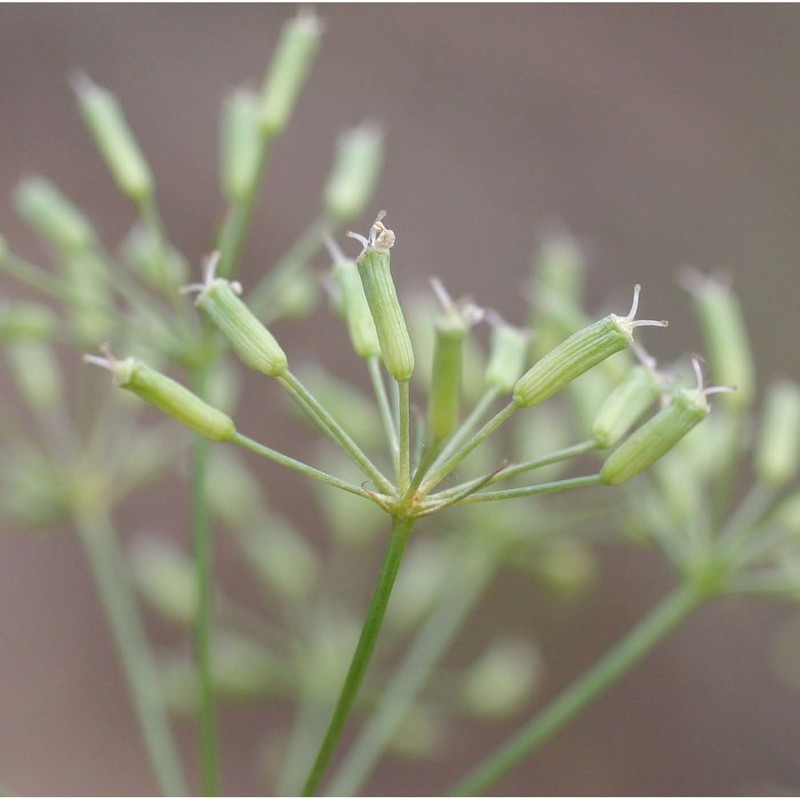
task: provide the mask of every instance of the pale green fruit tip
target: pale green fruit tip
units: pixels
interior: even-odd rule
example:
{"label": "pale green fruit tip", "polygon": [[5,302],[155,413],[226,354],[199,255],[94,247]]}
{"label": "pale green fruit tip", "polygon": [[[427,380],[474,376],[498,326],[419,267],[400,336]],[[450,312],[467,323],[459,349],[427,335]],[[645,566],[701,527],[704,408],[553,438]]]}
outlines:
{"label": "pale green fruit tip", "polygon": [[492,329],[489,360],[485,372],[485,383],[505,394],[511,393],[517,381],[525,371],[525,365],[531,336],[530,331],[512,326],[506,322],[495,312],[489,312],[487,319]]}
{"label": "pale green fruit tip", "polygon": [[441,313],[436,321],[433,365],[428,407],[428,426],[435,439],[444,439],[452,433],[458,422],[462,383],[463,355],[464,341],[469,329],[484,318],[484,310],[467,299],[455,303],[439,280],[434,278],[431,283],[441,307]]}
{"label": "pale green fruit tip", "polygon": [[301,9],[300,13],[285,24],[282,33],[265,78],[261,96],[259,119],[261,130],[268,136],[275,136],[286,128],[318,50],[323,27],[320,20],[312,10]]}
{"label": "pale green fruit tip", "polygon": [[22,180],[16,190],[14,198],[16,207],[20,215],[36,232],[60,251],[69,253],[86,249],[93,245],[96,237],[93,228],[86,218],[54,184],[44,178],[33,176]]}
{"label": "pale green fruit tip", "polygon": [[325,209],[335,218],[342,221],[348,221],[356,218],[364,211],[372,196],[383,165],[384,155],[384,139],[382,129],[375,124],[365,123],[342,134],[337,143],[336,156],[332,170],[325,187],[323,197]]}
{"label": "pale green fruit tip", "polygon": [[513,401],[520,408],[539,404],[561,390],[574,380],[612,355],[632,345],[634,328],[645,326],[667,327],[668,323],[664,320],[635,320],[641,288],[637,283],[634,289],[633,301],[629,313],[624,316],[611,314],[574,334],[550,351],[527,371],[516,383],[513,392]]}
{"label": "pale green fruit tip", "polygon": [[215,272],[219,259],[219,253],[214,253],[205,264],[203,282],[190,284],[182,289],[182,293],[199,292],[195,304],[208,313],[215,324],[226,337],[241,360],[251,368],[273,377],[279,377],[285,374],[288,368],[287,356],[271,333],[239,297],[242,291],[240,283],[216,277]]}
{"label": "pale green fruit tip", "polygon": [[398,382],[407,382],[413,373],[415,365],[414,354],[405,318],[402,311],[390,270],[391,259],[390,250],[395,242],[395,234],[384,226],[382,220],[386,215],[386,211],[380,211],[367,237],[352,233],[347,235],[361,242],[363,249],[356,262],[363,287],[379,340],[382,359],[387,370]]}
{"label": "pale green fruit tip", "polygon": [[116,359],[107,345],[101,348],[102,356],[84,355],[83,361],[108,370],[111,374],[114,385],[131,391],[198,434],[215,441],[230,441],[236,434],[235,425],[230,417],[207,403],[176,381],[153,369],[138,359],[130,357],[123,360]]}
{"label": "pale green fruit tip", "polygon": [[83,117],[115,180],[122,192],[136,202],[142,202],[153,195],[153,179],[150,169],[127,122],[117,99],[112,93],[98,86],[83,72],[73,75],[72,84],[77,95]]}
{"label": "pale green fruit tip", "polygon": [[717,387],[703,388],[703,379],[700,368],[699,360],[695,357],[692,362],[697,378],[697,387],[690,389],[681,389],[676,392],[667,406],[662,409],[623,441],[621,445],[607,457],[600,471],[601,480],[605,483],[615,485],[628,481],[649,467],[669,451],[709,414],[708,395],[733,391],[732,387]]}
{"label": "pale green fruit tip", "polygon": [[751,406],[755,398],[755,369],[751,346],[741,306],[730,285],[731,281],[719,276],[707,276],[693,270],[685,270],[680,283],[693,297],[702,327],[713,381],[720,384],[736,386],[738,391],[725,397],[726,404],[735,410],[742,410]]}
{"label": "pale green fruit tip", "polygon": [[762,482],[778,487],[788,483],[797,473],[800,456],[800,386],[793,381],[783,380],[773,383],[768,389],[755,462],[756,473]]}

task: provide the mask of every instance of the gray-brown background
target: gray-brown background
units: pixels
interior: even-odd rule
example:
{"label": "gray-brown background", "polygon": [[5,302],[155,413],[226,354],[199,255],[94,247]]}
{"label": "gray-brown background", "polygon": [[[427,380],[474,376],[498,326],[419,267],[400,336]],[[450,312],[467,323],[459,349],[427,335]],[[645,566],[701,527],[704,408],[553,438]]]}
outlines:
{"label": "gray-brown background", "polygon": [[[626,297],[633,282],[642,281],[644,313],[669,317],[673,326],[658,341],[657,354],[670,358],[699,346],[686,297],[673,283],[676,266],[730,269],[750,320],[761,378],[798,373],[797,266],[800,253],[799,11],[796,6],[328,6],[320,9],[327,23],[323,51],[290,129],[278,145],[247,252],[244,281],[274,260],[313,215],[336,133],[364,117],[377,118],[388,129],[389,157],[378,201],[398,235],[395,266],[401,291],[420,287],[434,271],[458,294],[468,291],[511,317],[523,311],[519,290],[533,242],[533,224],[555,215],[592,243],[592,301]],[[173,238],[197,264],[221,209],[216,186],[217,112],[223,93],[244,81],[258,82],[288,6],[4,6],[0,7],[0,229],[23,253],[40,254],[12,214],[9,194],[21,175],[39,171],[55,180],[92,214],[109,241],[119,239],[131,222],[131,209],[116,194],[77,117],[66,76],[77,66],[119,93],[158,178],[160,201]],[[800,789],[800,697],[779,686],[769,670],[769,647],[776,623],[793,611],[737,600],[704,610],[638,671],[502,787],[517,793],[738,793],[773,783]],[[40,539],[11,532],[0,538],[0,778],[22,793],[139,793],[153,789],[86,567],[72,537]],[[560,615],[527,607],[524,586],[511,580],[492,595],[495,614],[513,614],[544,636],[552,658],[546,689],[552,692],[584,667],[668,588],[670,577],[656,558],[622,549],[606,562],[600,587],[586,607]],[[464,727],[443,765],[387,763],[370,789],[393,794],[441,792],[474,756],[501,740],[503,727]],[[252,748],[265,729],[288,722],[287,715],[256,712],[225,717],[225,787],[234,794],[259,792]],[[157,503],[185,539],[182,497],[161,493],[129,508],[128,527],[143,525]],[[324,352],[329,323],[325,314],[317,327],[286,326],[282,335],[297,352]],[[193,761],[191,730],[181,730],[187,762]],[[262,418],[265,398],[254,396],[250,419]],[[274,477],[287,492],[297,484],[275,472]]]}

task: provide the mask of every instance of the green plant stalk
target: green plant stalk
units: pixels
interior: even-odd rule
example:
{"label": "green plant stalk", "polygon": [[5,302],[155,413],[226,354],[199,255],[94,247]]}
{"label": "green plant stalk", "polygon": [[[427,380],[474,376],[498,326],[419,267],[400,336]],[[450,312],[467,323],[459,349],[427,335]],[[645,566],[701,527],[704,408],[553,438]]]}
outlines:
{"label": "green plant stalk", "polygon": [[754,535],[761,532],[758,525],[773,504],[777,493],[775,488],[759,482],[750,489],[733,513],[728,522],[719,534],[718,541],[723,553],[729,561],[735,564],[741,564]]}
{"label": "green plant stalk", "polygon": [[497,473],[492,479],[491,483],[508,478],[581,455],[596,449],[598,445],[594,439],[590,439],[572,446],[556,451],[546,456],[511,465]]}
{"label": "green plant stalk", "polygon": [[321,781],[343,731],[370,661],[413,524],[413,518],[395,517],[388,546],[358,643],[339,697],[322,744],[307,778],[302,794],[308,797],[315,792]]}
{"label": "green plant stalk", "polygon": [[735,415],[736,433],[731,435],[732,450],[726,454],[724,468],[717,474],[712,493],[712,523],[718,529],[723,526],[727,518],[734,493],[737,471],[743,450],[741,443],[746,440],[745,433],[745,422],[743,414],[739,410],[726,412]]}
{"label": "green plant stalk", "polygon": [[391,483],[369,459],[341,426],[319,402],[294,374],[287,370],[285,374],[280,377],[279,381],[294,395],[300,400],[302,405],[323,430],[329,434],[364,472],[382,491],[391,493],[395,490]]}
{"label": "green plant stalk", "polygon": [[694,611],[707,596],[707,591],[697,584],[685,583],[669,595],[581,678],[565,691],[508,741],[480,764],[449,793],[453,795],[470,796],[481,794],[513,768],[536,751],[609,689],[635,666],[659,643]]}
{"label": "green plant stalk", "polygon": [[328,794],[334,796],[353,796],[357,794],[405,717],[414,700],[427,683],[496,573],[497,562],[484,544],[474,543],[472,547],[461,551],[441,588],[436,605],[382,694],[375,709],[348,754],[331,785]]}
{"label": "green plant stalk", "polygon": [[319,732],[323,730],[327,720],[324,710],[311,698],[308,688],[303,687],[299,693],[297,717],[287,745],[286,765],[281,775],[278,790],[280,796],[287,797],[296,795],[305,777],[306,764],[314,757],[319,746]]}
{"label": "green plant stalk", "polygon": [[10,253],[0,256],[0,269],[20,282],[38,290],[54,299],[62,301],[66,298],[78,299],[68,283],[62,279],[51,274],[45,270]]}
{"label": "green plant stalk", "polygon": [[410,469],[411,453],[410,430],[410,413],[409,380],[398,382],[399,398],[399,455],[398,486],[400,493],[404,493],[409,489],[411,478]]}
{"label": "green plant stalk", "polygon": [[237,432],[230,441],[260,456],[312,478],[352,494],[369,499],[373,499],[373,495],[360,487],[346,482],[331,475],[285,455],[261,444]]}
{"label": "green plant stalk", "polygon": [[499,389],[490,386],[477,403],[469,415],[455,432],[434,463],[433,468],[436,469],[466,441],[478,425],[480,421],[500,395]]}
{"label": "green plant stalk", "polygon": [[260,141],[257,161],[256,178],[252,181],[248,191],[243,198],[230,204],[216,241],[216,248],[221,253],[216,273],[221,277],[230,279],[235,273],[254,208],[259,196],[264,174],[269,157],[273,137],[269,134],[263,134]]}
{"label": "green plant stalk", "polygon": [[[94,267],[93,272],[95,278],[103,282],[111,289],[118,294],[124,303],[141,316],[142,320],[151,327],[150,336],[153,342],[160,344],[162,348],[166,345],[173,349],[179,349],[182,341],[175,331],[165,320],[171,318],[162,307],[154,307],[154,298],[143,291],[139,283],[125,270],[118,268],[111,257],[98,248],[92,252],[97,261],[90,259],[88,263]],[[185,322],[187,311],[187,305],[180,301],[180,295],[176,292],[175,298]],[[80,302],[79,299],[72,302]]]}
{"label": "green plant stalk", "polygon": [[460,500],[460,504],[502,500],[546,494],[595,485],[603,485],[599,475],[591,475],[560,480],[531,486],[471,494]]}
{"label": "green plant stalk", "polygon": [[404,498],[407,502],[413,500],[414,495],[425,476],[432,465],[436,457],[441,450],[444,440],[441,438],[434,438],[427,446],[427,450],[417,461],[418,465],[415,470],[409,486],[405,493]]}
{"label": "green plant stalk", "polygon": [[[198,593],[198,604],[194,627],[194,644],[198,681],[198,737],[202,790],[206,796],[218,796],[220,787],[216,713],[212,671],[211,650],[213,563],[213,535],[210,510],[206,487],[210,441],[196,434],[192,439],[190,488],[192,543]],[[207,378],[207,365],[201,365],[195,370],[193,391],[200,397],[204,397]]]}
{"label": "green plant stalk", "polygon": [[[489,484],[549,465],[589,452],[597,448],[597,444],[593,439],[556,451],[545,456],[505,467],[494,474],[488,482]],[[473,481],[468,481],[439,492],[434,496],[438,498],[445,498],[457,494],[468,487]]]}
{"label": "green plant stalk", "polygon": [[77,520],[78,531],[89,560],[94,578],[126,677],[146,749],[162,793],[171,796],[185,796],[188,792],[161,692],[158,674],[133,591],[127,578],[112,525],[106,510],[86,514]]}
{"label": "green plant stalk", "polygon": [[486,422],[480,430],[469,438],[466,442],[439,465],[434,467],[424,481],[420,489],[420,494],[426,494],[442,480],[481,443],[503,424],[519,407],[512,401],[492,418]]}
{"label": "green plant stalk", "polygon": [[381,373],[380,358],[372,357],[367,360],[367,364],[369,372],[387,439],[392,456],[393,465],[396,473],[399,473],[399,448],[398,433],[393,416],[385,384]]}

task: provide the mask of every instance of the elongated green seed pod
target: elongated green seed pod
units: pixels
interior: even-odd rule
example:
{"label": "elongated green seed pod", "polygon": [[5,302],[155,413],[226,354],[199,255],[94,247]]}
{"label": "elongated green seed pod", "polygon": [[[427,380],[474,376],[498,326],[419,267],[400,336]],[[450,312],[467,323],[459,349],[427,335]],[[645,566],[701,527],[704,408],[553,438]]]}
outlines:
{"label": "elongated green seed pod", "polygon": [[365,246],[356,262],[367,301],[371,312],[381,349],[381,356],[388,372],[399,382],[408,381],[413,373],[415,364],[413,350],[406,323],[398,298],[390,270],[391,258],[390,251],[395,239],[393,232],[385,228],[382,223],[385,212],[381,212],[371,230],[369,240],[357,236]]}
{"label": "elongated green seed pod", "polygon": [[336,159],[324,190],[323,199],[325,209],[336,219],[345,222],[355,219],[363,213],[372,196],[383,165],[384,155],[384,142],[381,130],[376,125],[364,124],[342,134],[337,143]]}
{"label": "elongated green seed pod", "polygon": [[247,196],[258,178],[260,145],[259,112],[259,97],[250,91],[239,89],[226,99],[222,119],[221,142],[221,182],[224,195],[228,200],[240,200]]}
{"label": "elongated green seed pod", "polygon": [[433,370],[428,406],[428,422],[431,433],[436,438],[444,438],[450,435],[457,425],[459,413],[461,389],[463,344],[466,331],[463,327],[437,324],[435,334]]}
{"label": "elongated green seed pod", "polygon": [[600,477],[604,483],[615,485],[625,482],[649,467],[672,448],[709,414],[709,407],[705,395],[701,389],[681,389],[673,397],[671,402],[626,439],[616,450],[607,457],[600,471]]}
{"label": "elongated green seed pod", "polygon": [[554,231],[545,236],[542,240],[540,249],[533,262],[536,298],[541,306],[556,301],[578,311],[581,307],[586,265],[585,256],[577,241],[563,231]]}
{"label": "elongated green seed pod", "polygon": [[86,75],[80,75],[73,81],[83,117],[115,180],[122,192],[136,202],[147,199],[153,192],[153,181],[151,171],[127,122],[116,97],[110,92],[96,85]]}
{"label": "elongated green seed pod", "polygon": [[774,486],[780,486],[791,480],[797,472],[800,455],[800,387],[792,381],[779,381],[770,386],[767,395],[761,430],[761,435],[756,453],[755,468],[759,479]]}
{"label": "elongated green seed pod", "polygon": [[92,226],[86,218],[58,188],[48,180],[38,177],[31,177],[22,181],[16,190],[14,198],[17,210],[26,222],[41,236],[62,252],[71,253],[89,248],[95,240],[95,234]]}
{"label": "elongated green seed pod", "polygon": [[635,288],[633,303],[627,316],[621,317],[615,314],[611,314],[572,335],[534,364],[516,383],[513,392],[513,402],[520,407],[528,407],[542,402],[558,392],[578,377],[611,356],[633,344],[633,330],[637,327],[647,325],[666,327],[666,321],[635,320],[640,289],[638,284]]}
{"label": "elongated green seed pod", "polygon": [[190,285],[187,290],[200,289],[196,304],[208,313],[216,325],[229,341],[235,351],[246,365],[265,374],[276,377],[284,374],[288,367],[288,360],[285,353],[271,333],[249,309],[237,294],[242,290],[239,284],[223,279],[213,277],[217,259],[212,256],[206,267],[206,280],[204,284]]}
{"label": "elongated green seed pod", "polygon": [[496,316],[492,329],[489,361],[485,373],[485,381],[487,385],[495,388],[502,393],[511,393],[517,381],[523,373],[529,345],[530,336],[529,332],[509,325]]}
{"label": "elongated green seed pod", "polygon": [[694,298],[699,319],[702,326],[712,376],[715,383],[737,387],[737,392],[728,394],[724,400],[732,408],[743,409],[751,406],[755,396],[755,372],[752,351],[740,303],[732,289],[724,281],[691,272],[685,277],[684,284]]}
{"label": "elongated green seed pod", "polygon": [[630,372],[627,378],[617,385],[601,406],[592,426],[592,435],[600,448],[607,448],[613,446],[630,430],[647,410],[658,399],[662,388],[661,383],[654,371],[643,366],[635,366]]}
{"label": "elongated green seed pod", "polygon": [[236,432],[233,420],[227,415],[211,406],[178,382],[153,369],[138,359],[132,357],[121,361],[114,359],[107,350],[103,358],[85,354],[84,361],[104,368],[110,371],[115,385],[129,390],[195,432],[210,439],[218,441],[230,440]]}
{"label": "elongated green seed pod", "polygon": [[352,345],[357,355],[364,359],[380,356],[381,352],[378,336],[355,261],[346,258],[336,250],[333,271],[333,277],[341,292],[341,307],[347,326]]}
{"label": "elongated green seed pod", "polygon": [[260,123],[263,132],[271,136],[279,134],[287,125],[318,50],[322,29],[319,19],[312,13],[303,10],[298,16],[285,23],[282,33],[265,78],[261,96]]}
{"label": "elongated green seed pod", "polygon": [[470,328],[484,318],[484,311],[469,300],[454,302],[438,279],[433,279],[432,285],[443,311],[436,319],[432,373],[428,407],[428,425],[434,439],[443,439],[452,433],[458,422],[462,385],[465,340]]}

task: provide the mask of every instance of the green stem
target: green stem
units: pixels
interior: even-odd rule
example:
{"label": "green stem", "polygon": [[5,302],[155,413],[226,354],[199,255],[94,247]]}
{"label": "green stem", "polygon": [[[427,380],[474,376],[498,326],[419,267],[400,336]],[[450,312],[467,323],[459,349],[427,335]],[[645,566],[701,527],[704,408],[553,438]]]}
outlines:
{"label": "green stem", "polygon": [[288,370],[279,380],[285,386],[300,400],[301,404],[322,429],[334,439],[363,471],[384,492],[393,493],[394,489],[391,483],[370,460],[342,427],[319,402],[314,396],[300,381],[297,377]]}
{"label": "green stem", "polygon": [[161,694],[159,677],[133,591],[127,577],[112,525],[106,511],[81,517],[77,522],[79,534],[89,560],[97,587],[126,677],[146,749],[162,793],[171,796],[185,796],[188,791],[183,775],[179,757]]}
{"label": "green stem", "polygon": [[420,494],[426,494],[442,480],[481,443],[506,421],[519,407],[512,401],[492,418],[484,424],[484,426],[440,465],[431,470],[427,478],[423,483],[420,490]]}
{"label": "green stem", "polygon": [[424,456],[420,459],[408,488],[405,492],[404,499],[407,503],[412,499],[418,488],[428,471],[431,467],[437,455],[441,450],[443,443],[443,439],[439,438],[434,438],[428,445]]}
{"label": "green stem", "polygon": [[20,282],[45,294],[57,300],[75,302],[81,299],[69,284],[61,278],[55,276],[38,266],[30,263],[10,253],[0,256],[0,269]]}
{"label": "green stem", "polygon": [[410,461],[411,457],[410,446],[410,389],[409,380],[398,382],[399,398],[399,455],[398,486],[400,493],[405,493],[409,487],[411,478],[410,471]]}
{"label": "green stem", "polygon": [[492,482],[512,477],[526,472],[531,471],[578,456],[597,449],[597,443],[593,438],[572,446],[554,452],[546,456],[511,465],[497,473],[493,478]]}
{"label": "green stem", "polygon": [[398,516],[394,521],[389,543],[368,610],[365,622],[341,692],[328,727],[327,732],[305,784],[302,794],[308,797],[315,792],[321,781],[343,731],[370,661],[413,524],[413,519]]}
{"label": "green stem", "polygon": [[582,677],[558,697],[506,743],[485,760],[450,792],[455,795],[466,796],[481,794],[510,770],[536,751],[589,706],[641,661],[649,652],[694,611],[705,598],[705,592],[695,584],[683,584],[666,598]]}
{"label": "green stem", "polygon": [[230,278],[234,275],[241,253],[246,235],[259,194],[271,147],[272,137],[265,135],[261,138],[255,178],[244,196],[231,203],[217,238],[216,246],[221,255],[217,270],[220,277]]}
{"label": "green stem", "polygon": [[761,483],[756,483],[745,496],[730,518],[718,537],[718,543],[729,562],[739,568],[752,558],[751,547],[753,536],[758,535],[762,545],[764,538],[760,524],[774,502],[777,491],[774,487]]}
{"label": "green stem", "polygon": [[376,357],[367,358],[367,364],[385,432],[392,456],[393,465],[397,474],[399,470],[399,447],[398,434],[385,385],[381,372],[380,359]]}
{"label": "green stem", "polygon": [[[594,439],[586,441],[554,452],[546,456],[511,465],[500,470],[493,475],[488,483],[492,483],[565,460],[591,451],[598,447]],[[436,493],[436,498],[444,498],[457,494],[473,482],[469,481]]]}
{"label": "green stem", "polygon": [[[198,680],[198,703],[199,749],[203,793],[208,796],[218,795],[220,787],[216,714],[212,672],[211,652],[213,556],[213,534],[206,485],[210,442],[203,437],[195,436],[192,441],[190,482],[192,541],[198,591],[198,604],[194,632],[194,643]],[[207,375],[205,365],[195,371],[194,390],[200,397],[204,396]]]}
{"label": "green stem", "polygon": [[261,444],[237,432],[230,441],[234,444],[243,447],[260,456],[312,478],[350,493],[368,499],[374,499],[374,495],[359,487],[344,481],[285,455]]}
{"label": "green stem", "polygon": [[439,460],[435,464],[434,468],[438,468],[440,464],[459,448],[463,445],[478,425],[480,421],[498,398],[500,393],[495,387],[489,387],[475,406],[472,411],[452,437],[439,456]]}
{"label": "green stem", "polygon": [[467,495],[461,500],[461,504],[502,500],[546,494],[583,487],[603,484],[599,475],[590,475],[556,481],[537,485]]}
{"label": "green stem", "polygon": [[442,587],[434,610],[418,634],[405,657],[382,694],[376,707],[347,756],[330,787],[329,795],[349,797],[357,794],[394,734],[402,723],[414,700],[429,680],[496,572],[497,562],[482,543],[473,543],[473,547],[461,551],[454,561],[453,567]]}

